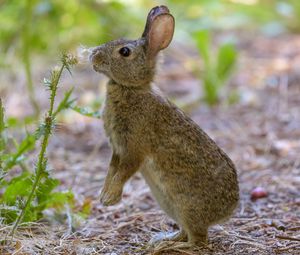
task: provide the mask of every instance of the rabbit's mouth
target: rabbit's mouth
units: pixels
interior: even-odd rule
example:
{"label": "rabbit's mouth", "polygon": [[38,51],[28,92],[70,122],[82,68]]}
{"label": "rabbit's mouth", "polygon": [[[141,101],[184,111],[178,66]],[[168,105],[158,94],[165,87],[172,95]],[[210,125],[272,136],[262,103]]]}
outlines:
{"label": "rabbit's mouth", "polygon": [[95,57],[97,54],[97,50],[95,53],[94,49],[91,54],[89,56],[89,62],[92,62],[90,63],[95,64]]}
{"label": "rabbit's mouth", "polygon": [[97,72],[102,73],[106,75],[107,75],[107,71],[109,64],[105,59],[102,52],[100,51],[99,50],[97,46],[96,48],[92,50],[92,52],[89,57],[89,61],[92,63],[93,67],[93,69]]}
{"label": "rabbit's mouth", "polygon": [[102,73],[106,75],[108,75],[108,74],[105,68],[101,67],[103,68],[100,67],[102,66],[96,65],[94,63],[93,68],[96,72]]}
{"label": "rabbit's mouth", "polygon": [[97,72],[106,74],[106,70],[105,65],[104,63],[100,63],[100,65],[98,60],[97,62],[97,56],[95,54],[91,54],[89,57],[89,59],[92,65],[94,70]]}
{"label": "rabbit's mouth", "polygon": [[99,65],[105,64],[105,60],[104,53],[100,50],[98,49],[101,47],[98,47],[94,48],[89,56],[89,60],[93,65],[97,65],[101,64]]}
{"label": "rabbit's mouth", "polygon": [[98,47],[92,47],[91,49],[90,47],[89,61],[94,64],[94,59],[96,55],[97,55],[99,51],[98,52]]}

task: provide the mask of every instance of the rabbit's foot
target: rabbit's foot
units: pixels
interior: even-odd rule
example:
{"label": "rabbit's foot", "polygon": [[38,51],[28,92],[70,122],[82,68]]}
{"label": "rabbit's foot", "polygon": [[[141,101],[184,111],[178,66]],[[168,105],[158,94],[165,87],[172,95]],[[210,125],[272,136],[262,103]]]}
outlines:
{"label": "rabbit's foot", "polygon": [[163,241],[157,246],[155,248],[156,251],[161,250],[159,251],[176,250],[192,250],[201,248],[206,246],[206,244],[202,243],[200,246],[198,243],[196,244],[192,242],[181,242]]}
{"label": "rabbit's foot", "polygon": [[183,230],[181,230],[177,232],[161,232],[157,234],[151,238],[150,243],[152,245],[162,241],[175,241],[173,242],[180,241],[187,241],[187,235],[185,231]]}
{"label": "rabbit's foot", "polygon": [[182,249],[188,249],[194,247],[196,247],[190,243],[186,242],[181,242],[167,241],[163,241],[156,246],[155,246],[154,250],[157,251],[177,250]]}
{"label": "rabbit's foot", "polygon": [[117,203],[121,200],[122,196],[122,190],[114,188],[109,188],[111,189],[104,189],[101,191],[100,198],[100,202],[105,206],[113,205]]}

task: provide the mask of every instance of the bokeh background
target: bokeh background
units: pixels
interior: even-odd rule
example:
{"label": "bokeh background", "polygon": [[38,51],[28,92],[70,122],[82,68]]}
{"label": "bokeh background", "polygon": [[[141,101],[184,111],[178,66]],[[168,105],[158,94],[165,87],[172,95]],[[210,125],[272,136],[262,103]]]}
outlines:
{"label": "bokeh background", "polygon": [[[193,72],[195,77],[203,81],[204,91],[210,90],[206,87],[218,87],[215,80],[220,80],[219,83],[225,83],[232,73],[233,67],[239,59],[234,53],[235,49],[224,50],[224,56],[218,61],[218,50],[222,44],[232,44],[234,48],[242,48],[243,42],[254,37],[286,37],[286,43],[290,42],[288,34],[298,34],[300,27],[300,3],[296,0],[198,0],[179,1],[174,0],[164,1],[131,0],[125,1],[94,1],[90,0],[84,1],[75,0],[59,1],[16,0],[8,1],[1,0],[0,5],[0,41],[1,95],[5,95],[7,89],[28,89],[22,93],[23,100],[27,97],[37,112],[39,92],[35,88],[40,86],[41,75],[51,68],[58,60],[61,52],[70,52],[76,54],[80,46],[91,47],[110,40],[121,37],[136,38],[140,36],[148,10],[155,5],[162,4],[168,5],[176,19],[176,29],[173,46],[176,50],[178,58],[184,58],[184,53],[189,50],[196,50],[191,55],[199,55],[205,61],[205,54],[214,63],[228,67],[229,71],[224,78],[204,76],[214,70],[205,62],[201,67],[201,59],[198,66],[188,58],[182,61],[189,62],[184,67],[189,72]],[[231,95],[233,102],[238,95]],[[208,93],[221,93],[217,91]],[[207,37],[211,37],[207,43]],[[211,98],[207,100],[217,101]]]}

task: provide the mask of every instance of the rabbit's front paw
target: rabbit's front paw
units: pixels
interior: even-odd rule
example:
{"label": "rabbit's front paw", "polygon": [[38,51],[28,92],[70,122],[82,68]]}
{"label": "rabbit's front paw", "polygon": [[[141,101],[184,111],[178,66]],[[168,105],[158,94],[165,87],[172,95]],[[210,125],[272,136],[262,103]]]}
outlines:
{"label": "rabbit's front paw", "polygon": [[121,200],[122,196],[122,190],[110,188],[105,190],[103,189],[100,195],[100,202],[105,206],[113,205],[118,203]]}

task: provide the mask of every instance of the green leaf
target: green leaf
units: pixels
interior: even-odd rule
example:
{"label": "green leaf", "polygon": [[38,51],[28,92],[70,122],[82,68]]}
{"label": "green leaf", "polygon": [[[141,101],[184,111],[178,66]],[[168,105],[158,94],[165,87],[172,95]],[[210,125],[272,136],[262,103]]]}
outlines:
{"label": "green leaf", "polygon": [[219,79],[221,81],[220,84],[224,83],[229,76],[233,70],[235,66],[237,55],[234,45],[228,43],[223,45],[219,49],[217,61],[216,72]]}
{"label": "green leaf", "polygon": [[218,80],[217,82],[216,77],[213,72],[210,76],[209,73],[204,79],[204,95],[205,93],[204,100],[210,105],[214,105],[218,103],[219,97],[219,91]]}
{"label": "green leaf", "polygon": [[34,116],[26,116],[25,118],[21,120],[17,118],[13,117],[7,117],[6,122],[7,129],[8,128],[15,128],[19,129],[20,127],[21,126],[28,125],[32,124],[36,122],[36,117]]}
{"label": "green leaf", "polygon": [[7,123],[8,127],[17,127],[20,123],[18,119],[13,117],[8,117],[7,119]]}
{"label": "green leaf", "polygon": [[32,176],[27,172],[23,172],[21,175],[14,178],[9,182],[7,187],[2,196],[1,201],[3,203],[4,203],[8,205],[16,205],[17,199],[19,197],[24,197],[28,196],[31,190],[33,181],[32,180]]}
{"label": "green leaf", "polygon": [[54,117],[63,110],[66,109],[70,108],[71,106],[75,101],[75,99],[70,99],[70,97],[72,93],[74,88],[72,88],[64,94],[64,98],[63,99],[59,104],[57,108],[53,114]]}
{"label": "green leaf", "polygon": [[4,171],[6,171],[10,169],[14,166],[22,161],[23,161],[24,157],[23,154],[33,149],[34,149],[36,140],[35,135],[27,134],[26,138],[18,145],[16,152],[12,153],[8,159],[6,161],[4,167]]}
{"label": "green leaf", "polygon": [[83,204],[82,207],[81,212],[80,212],[82,216],[86,218],[86,217],[90,215],[92,208],[92,206],[91,199],[85,199]]}
{"label": "green leaf", "polygon": [[93,111],[89,109],[86,107],[81,107],[74,105],[73,104],[70,108],[75,111],[81,114],[82,115],[89,117],[98,118],[102,117],[101,116],[100,112],[98,111]]}
{"label": "green leaf", "polygon": [[26,138],[22,141],[18,147],[18,151],[20,154],[26,152],[26,151],[34,149],[36,140],[34,135],[30,134],[27,134]]}
{"label": "green leaf", "polygon": [[70,193],[69,191],[67,192],[58,192],[50,193],[52,194],[48,197],[47,202],[45,206],[45,208],[53,208],[57,210],[61,210],[63,209],[65,204],[70,203],[72,203],[74,196],[71,191]]}
{"label": "green leaf", "polygon": [[198,31],[193,34],[193,38],[195,39],[196,43],[196,45],[203,59],[206,68],[210,68],[210,52],[211,38],[209,32],[210,31],[204,30],[200,30],[202,31]]}
{"label": "green leaf", "polygon": [[17,217],[20,210],[17,206],[11,206],[4,204],[6,203],[1,203],[0,208],[0,219],[3,220],[4,220],[4,222],[9,224],[10,223],[14,222]]}
{"label": "green leaf", "polygon": [[39,183],[39,185],[36,194],[38,202],[40,208],[38,209],[43,210],[47,203],[48,203],[49,197],[51,197],[51,193],[55,187],[57,187],[59,184],[59,180],[47,177],[46,177],[44,181]]}

